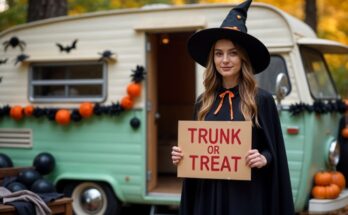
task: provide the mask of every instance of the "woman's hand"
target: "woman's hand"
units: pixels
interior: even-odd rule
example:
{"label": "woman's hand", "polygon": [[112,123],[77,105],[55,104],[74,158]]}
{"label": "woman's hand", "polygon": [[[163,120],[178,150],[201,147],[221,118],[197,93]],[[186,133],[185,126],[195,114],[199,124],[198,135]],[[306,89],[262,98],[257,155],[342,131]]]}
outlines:
{"label": "woman's hand", "polygon": [[173,164],[176,165],[180,162],[183,157],[183,154],[181,150],[178,146],[173,146],[172,149],[171,156]]}
{"label": "woman's hand", "polygon": [[267,159],[262,154],[261,155],[257,149],[253,149],[249,150],[246,156],[246,165],[252,168],[257,167],[255,168],[260,168],[264,167],[267,163]]}

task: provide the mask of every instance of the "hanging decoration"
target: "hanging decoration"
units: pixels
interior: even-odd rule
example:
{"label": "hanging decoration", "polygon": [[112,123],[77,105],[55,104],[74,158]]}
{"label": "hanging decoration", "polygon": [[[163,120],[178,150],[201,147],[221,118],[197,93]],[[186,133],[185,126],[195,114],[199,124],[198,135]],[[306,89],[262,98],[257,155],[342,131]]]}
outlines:
{"label": "hanging decoration", "polygon": [[15,61],[15,65],[16,65],[20,62],[24,62],[23,61],[29,58],[29,56],[24,54],[21,54],[17,56]]}
{"label": "hanging decoration", "polygon": [[60,109],[60,111],[59,109],[55,115],[55,119],[58,124],[64,125],[68,125],[70,123],[71,117],[70,111],[66,109]]}
{"label": "hanging decoration", "polygon": [[24,109],[24,114],[29,117],[30,116],[32,116],[34,110],[33,106],[29,105],[27,105]]}
{"label": "hanging decoration", "polygon": [[326,102],[320,101],[316,101],[311,105],[303,103],[298,103],[291,105],[290,106],[289,110],[292,115],[297,115],[303,112],[313,112],[318,114],[322,114],[334,112],[344,113],[348,107],[342,100],[337,100],[333,101]]}
{"label": "hanging decoration", "polygon": [[8,58],[5,58],[0,60],[0,65],[3,64],[5,64],[8,60]]}
{"label": "hanging decoration", "polygon": [[80,104],[79,112],[77,113],[81,114],[79,115],[85,118],[89,118],[93,113],[93,104],[89,102],[85,102]]}
{"label": "hanging decoration", "polygon": [[23,118],[23,108],[20,106],[15,106],[11,108],[10,111],[10,116],[14,119],[18,121],[19,120]]}
{"label": "hanging decoration", "polygon": [[112,55],[116,54],[114,53],[109,50],[106,50],[101,53],[97,53],[100,55],[101,55],[101,58],[97,61],[110,60],[111,60]]}
{"label": "hanging decoration", "polygon": [[140,119],[135,116],[136,117],[134,117],[130,120],[130,124],[133,129],[138,129],[140,126]]}
{"label": "hanging decoration", "polygon": [[[84,102],[80,104],[79,108],[75,108],[70,110],[65,109],[53,108],[49,108],[35,107],[31,105],[28,105],[24,107],[19,106],[15,106],[11,107],[7,105],[0,107],[0,117],[9,116],[16,120],[21,120],[24,116],[29,117],[33,117],[37,118],[46,117],[51,121],[55,121],[61,125],[69,125],[71,121],[78,122],[84,119],[90,118],[94,115],[100,116],[103,115],[116,116],[120,115],[124,111],[131,110],[134,104],[134,100],[141,95],[141,86],[140,82],[144,81],[145,75],[145,71],[143,66],[137,66],[135,70],[132,70],[131,79],[132,77],[132,83],[128,85],[126,91],[127,95],[122,98],[120,102],[113,103],[110,105],[102,105],[98,103],[94,104],[90,102]],[[133,128],[138,128],[140,125],[140,121],[137,117],[133,117],[130,123]]]}
{"label": "hanging decoration", "polygon": [[76,45],[78,41],[78,39],[76,39],[71,43],[73,44],[66,46],[61,45],[63,44],[57,43],[56,44],[59,48],[60,52],[62,52],[71,53],[69,52],[73,49],[76,49],[77,46]]}
{"label": "hanging decoration", "polygon": [[18,38],[19,37],[14,36],[12,37],[8,40],[4,42],[3,41],[4,51],[6,52],[8,48],[9,47],[16,48],[18,46],[21,50],[23,52],[26,45],[26,43]]}

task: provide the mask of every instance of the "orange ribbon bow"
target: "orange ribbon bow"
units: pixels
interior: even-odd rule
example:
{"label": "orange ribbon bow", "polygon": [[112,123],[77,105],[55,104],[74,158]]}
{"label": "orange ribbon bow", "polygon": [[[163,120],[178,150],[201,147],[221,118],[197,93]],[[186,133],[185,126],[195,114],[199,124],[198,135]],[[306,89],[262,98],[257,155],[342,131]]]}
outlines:
{"label": "orange ribbon bow", "polygon": [[232,121],[233,119],[233,112],[232,103],[232,99],[234,96],[233,92],[232,92],[228,90],[226,90],[226,91],[222,93],[219,95],[220,99],[219,105],[218,106],[214,113],[215,116],[220,110],[222,106],[224,99],[225,95],[229,94],[228,95],[230,108],[230,117]]}

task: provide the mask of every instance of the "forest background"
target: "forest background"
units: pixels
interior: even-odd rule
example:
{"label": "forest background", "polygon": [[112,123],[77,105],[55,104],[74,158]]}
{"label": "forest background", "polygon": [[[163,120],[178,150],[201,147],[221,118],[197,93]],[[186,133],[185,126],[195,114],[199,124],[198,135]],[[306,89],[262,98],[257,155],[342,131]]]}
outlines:
{"label": "forest background", "polygon": [[[137,8],[149,4],[165,4],[178,5],[198,3],[200,4],[213,3],[239,3],[243,0],[0,0],[0,32],[13,26],[24,23],[37,20],[56,16],[65,15],[72,16],[89,12],[126,8]],[[338,41],[348,46],[348,0],[254,0],[254,2],[261,2],[271,4],[304,21],[311,26],[318,35],[318,37]],[[328,55],[324,57],[329,63],[333,78],[339,92],[343,98],[348,98],[348,55]],[[39,10],[50,10],[51,14],[44,12]],[[56,11],[54,7],[60,7]]]}

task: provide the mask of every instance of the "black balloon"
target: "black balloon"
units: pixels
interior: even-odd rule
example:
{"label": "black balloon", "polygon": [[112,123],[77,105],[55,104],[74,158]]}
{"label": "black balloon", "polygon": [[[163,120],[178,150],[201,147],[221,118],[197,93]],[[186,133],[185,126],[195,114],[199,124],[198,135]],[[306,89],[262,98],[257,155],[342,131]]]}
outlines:
{"label": "black balloon", "polygon": [[136,129],[140,127],[140,121],[137,117],[133,117],[130,122],[130,124],[132,127],[132,128]]}
{"label": "black balloon", "polygon": [[10,158],[10,157],[3,153],[0,153],[0,168],[14,167],[13,166],[13,164],[11,159]]}
{"label": "black balloon", "polygon": [[55,188],[52,182],[51,182],[46,179],[42,178],[35,181],[31,187],[31,191],[35,192],[36,193],[49,193],[56,192]]}
{"label": "black balloon", "polygon": [[35,158],[33,162],[33,165],[38,172],[43,175],[49,174],[54,169],[55,165],[55,159],[52,154],[45,152],[38,154]]}
{"label": "black balloon", "polygon": [[22,183],[28,187],[30,187],[37,179],[41,178],[41,176],[36,170],[32,169],[26,169],[21,171],[20,171],[18,175],[18,179],[17,180]]}
{"label": "black balloon", "polygon": [[12,192],[14,192],[22,190],[26,190],[27,188],[25,185],[19,182],[15,182],[17,181],[10,183],[7,187],[7,189],[11,191]]}

